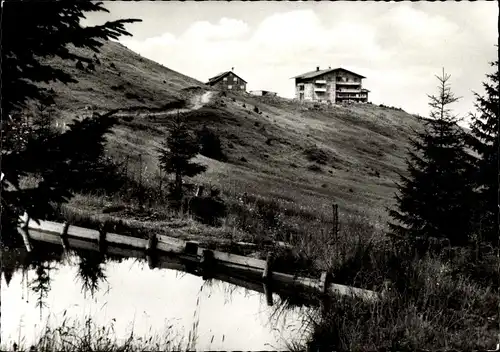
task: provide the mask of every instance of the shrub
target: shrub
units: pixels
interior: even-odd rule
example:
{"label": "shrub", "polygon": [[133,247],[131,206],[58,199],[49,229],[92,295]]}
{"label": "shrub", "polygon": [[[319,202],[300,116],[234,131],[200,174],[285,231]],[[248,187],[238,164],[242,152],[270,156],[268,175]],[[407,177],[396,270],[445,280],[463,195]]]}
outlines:
{"label": "shrub", "polygon": [[141,102],[144,102],[144,99],[136,94],[131,92],[127,92],[124,94],[127,99],[134,99]]}
{"label": "shrub", "polygon": [[322,165],[326,164],[329,158],[328,157],[327,153],[319,148],[315,147],[310,147],[304,151],[304,155],[305,154],[308,161],[315,162]]}
{"label": "shrub", "polygon": [[254,112],[259,113],[259,110],[257,106],[255,106],[253,110]]}
{"label": "shrub", "polygon": [[203,128],[197,132],[197,136],[198,142],[200,146],[200,154],[205,156],[216,160],[223,161],[227,160],[227,158],[223,152],[222,147],[221,141],[218,135],[214,131],[210,130],[207,126],[203,126]]}
{"label": "shrub", "polygon": [[315,164],[312,164],[308,166],[308,170],[315,172],[320,172],[322,171],[321,167]]}
{"label": "shrub", "polygon": [[227,208],[224,202],[219,195],[220,191],[212,188],[210,196],[198,196],[188,197],[184,204],[185,210],[189,211],[193,215],[195,219],[205,224],[215,226],[219,226],[222,218],[227,214]]}
{"label": "shrub", "polygon": [[125,88],[123,84],[119,84],[121,85],[114,85],[110,87],[111,89],[115,91],[120,91],[125,89],[123,88]]}

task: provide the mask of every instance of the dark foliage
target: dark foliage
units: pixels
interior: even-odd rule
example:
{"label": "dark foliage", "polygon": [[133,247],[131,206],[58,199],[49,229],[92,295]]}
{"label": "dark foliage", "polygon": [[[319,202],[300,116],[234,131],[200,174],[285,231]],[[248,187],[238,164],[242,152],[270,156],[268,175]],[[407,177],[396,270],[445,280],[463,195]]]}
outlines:
{"label": "dark foliage", "polygon": [[[70,190],[83,190],[94,187],[96,183],[106,179],[113,166],[105,162],[103,157],[104,151],[105,135],[117,121],[108,115],[85,119],[81,121],[75,120],[64,133],[39,136],[34,134],[27,139],[25,149],[18,151],[12,151],[2,156],[2,170],[4,177],[2,184],[2,218],[7,214],[16,217],[24,212],[28,213],[30,217],[37,219],[45,218],[53,213],[55,204],[64,203],[71,195]],[[20,184],[21,178],[28,175],[35,175],[40,181],[36,187],[21,189]]]}
{"label": "dark foliage", "polygon": [[427,120],[424,131],[417,133],[411,140],[412,149],[407,160],[408,176],[401,175],[401,179],[396,197],[397,209],[391,210],[390,215],[396,222],[390,224],[393,234],[414,242],[418,237],[429,238],[449,238],[452,245],[467,245],[472,229],[472,210],[475,198],[470,180],[472,167],[472,159],[465,151],[465,138],[463,130],[456,124],[457,120],[450,112],[449,105],[457,101],[449,86],[448,81],[450,76],[444,74],[438,78],[439,82],[438,96],[429,96],[431,111],[431,119]]}
{"label": "dark foliage", "polygon": [[[90,49],[97,52],[106,39],[130,34],[124,30],[124,24],[139,21],[130,19],[107,22],[103,25],[83,27],[79,23],[85,12],[108,12],[100,2],[82,1],[77,2],[61,1],[44,2],[26,1],[10,1],[2,4],[2,53],[2,134],[2,233],[3,226],[16,224],[18,215],[26,211],[31,218],[40,219],[53,212],[54,205],[66,201],[71,195],[70,190],[78,188],[95,166],[94,162],[103,151],[104,136],[115,122],[108,114],[102,117],[76,122],[64,133],[54,133],[46,128],[52,122],[41,113],[33,120],[41,122],[39,126],[33,125],[24,110],[29,102],[47,105],[53,104],[54,89],[41,88],[38,83],[60,82],[64,83],[77,82],[70,74],[58,68],[45,64],[39,59],[54,57],[72,61],[92,63],[92,59],[70,52],[71,46]],[[30,175],[35,176],[39,181],[37,187],[21,190],[20,183],[22,178]]]}
{"label": "dark foliage", "polygon": [[88,291],[91,295],[92,298],[96,292],[98,292],[100,283],[106,281],[106,275],[104,271],[103,265],[105,261],[105,256],[101,253],[89,252],[81,250],[77,252],[79,259],[77,274],[77,278],[81,279],[82,288],[82,292],[86,295]]}
{"label": "dark foliage", "polygon": [[314,172],[322,172],[322,168],[319,166],[315,164],[312,164],[308,165],[307,169]]}
{"label": "dark foliage", "polygon": [[221,141],[218,135],[214,131],[210,129],[205,125],[201,130],[197,131],[197,136],[198,142],[200,146],[200,154],[213,159],[226,162],[227,158],[223,151]]}
{"label": "dark foliage", "polygon": [[183,177],[192,177],[198,175],[206,170],[206,166],[195,163],[190,161],[199,153],[199,146],[196,140],[189,130],[187,126],[178,115],[170,131],[163,143],[163,147],[158,149],[159,155],[159,160],[162,170],[166,174],[171,174],[175,175],[175,181],[170,186],[170,195],[174,201],[180,201],[183,196],[183,191],[182,187],[183,181]]}
{"label": "dark foliage", "polygon": [[213,192],[208,196],[197,196],[191,197],[186,199],[185,207],[184,211],[189,211],[195,218],[197,220],[201,222],[212,226],[216,226],[220,225],[221,219],[226,216],[227,212],[227,207],[222,199],[217,192]]}
{"label": "dark foliage", "polygon": [[104,7],[102,2],[80,1],[76,2],[62,1],[39,2],[35,1],[8,1],[2,5],[2,37],[1,41],[2,53],[2,115],[7,116],[16,108],[22,108],[29,99],[40,99],[47,93],[47,89],[43,89],[37,86],[35,82],[44,82],[48,83],[58,81],[65,83],[75,82],[74,77],[60,69],[41,63],[39,57],[57,57],[64,59],[91,63],[92,59],[70,52],[69,44],[79,48],[87,48],[97,52],[103,44],[103,40],[111,39],[117,39],[122,35],[130,35],[124,28],[124,24],[140,21],[136,19],[125,19],[107,22],[103,25],[84,27],[80,26],[80,20],[85,17],[85,12],[110,12]]}
{"label": "dark foliage", "polygon": [[475,184],[478,194],[479,201],[475,221],[477,230],[480,241],[486,241],[498,247],[498,201],[497,197],[499,174],[498,153],[499,155],[499,121],[500,117],[499,108],[499,94],[500,88],[498,74],[498,61],[490,64],[497,70],[494,74],[487,74],[488,82],[482,83],[486,93],[485,97],[475,93],[476,101],[475,105],[479,115],[472,115],[471,132],[468,145],[478,154],[478,158],[476,162],[475,179]]}
{"label": "dark foliage", "polygon": [[316,147],[310,147],[305,150],[304,153],[308,161],[315,162],[319,164],[326,164],[329,159],[327,153],[321,149]]}

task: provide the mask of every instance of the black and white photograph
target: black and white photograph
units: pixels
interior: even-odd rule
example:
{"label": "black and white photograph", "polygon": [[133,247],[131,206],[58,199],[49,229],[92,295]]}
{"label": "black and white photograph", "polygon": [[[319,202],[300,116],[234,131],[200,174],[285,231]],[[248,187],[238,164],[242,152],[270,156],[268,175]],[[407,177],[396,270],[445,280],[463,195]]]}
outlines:
{"label": "black and white photograph", "polygon": [[500,350],[500,146],[499,1],[132,1],[6,0],[1,2],[1,193],[0,350],[33,352],[224,351],[447,351]]}

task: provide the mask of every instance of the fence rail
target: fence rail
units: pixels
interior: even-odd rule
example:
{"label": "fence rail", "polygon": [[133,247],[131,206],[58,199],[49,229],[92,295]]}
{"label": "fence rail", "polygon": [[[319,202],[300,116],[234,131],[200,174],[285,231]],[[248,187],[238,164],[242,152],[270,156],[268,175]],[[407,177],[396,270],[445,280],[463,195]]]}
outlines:
{"label": "fence rail", "polygon": [[146,257],[151,267],[168,268],[191,272],[193,267],[198,269],[203,275],[232,283],[266,294],[268,304],[272,303],[272,292],[292,293],[298,289],[319,293],[341,295],[346,295],[368,300],[376,300],[381,298],[381,294],[373,291],[332,283],[330,276],[325,272],[318,278],[299,277],[289,274],[272,271],[272,253],[268,253],[268,259],[264,260],[203,248],[195,241],[184,241],[179,239],[161,235],[154,235],[147,239],[88,229],[68,224],[58,223],[50,221],[41,221],[37,223],[25,217],[21,219],[21,225],[18,230],[23,239],[27,252],[33,251],[32,240],[50,243],[63,246],[65,250],[76,249],[84,249],[131,257]]}

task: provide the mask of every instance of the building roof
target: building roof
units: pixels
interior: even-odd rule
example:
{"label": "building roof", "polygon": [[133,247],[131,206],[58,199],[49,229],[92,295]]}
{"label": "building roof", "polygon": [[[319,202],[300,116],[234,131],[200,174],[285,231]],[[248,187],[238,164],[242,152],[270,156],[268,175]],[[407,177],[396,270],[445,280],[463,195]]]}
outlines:
{"label": "building roof", "polygon": [[361,78],[367,78],[363,76],[343,68],[339,68],[318,70],[311,71],[291,78],[294,79],[300,78],[303,79],[313,78],[320,75],[327,73],[336,71],[340,71],[340,70],[348,72]]}
{"label": "building roof", "polygon": [[250,91],[250,93],[255,92],[261,92],[270,93],[277,94],[277,93],[272,91],[266,90],[254,90]]}
{"label": "building roof", "polygon": [[231,73],[243,81],[243,82],[248,83],[248,82],[243,79],[232,71],[227,71],[220,73],[217,75],[209,79],[210,80],[206,83],[209,84],[213,84],[222,79],[227,75],[230,73]]}

